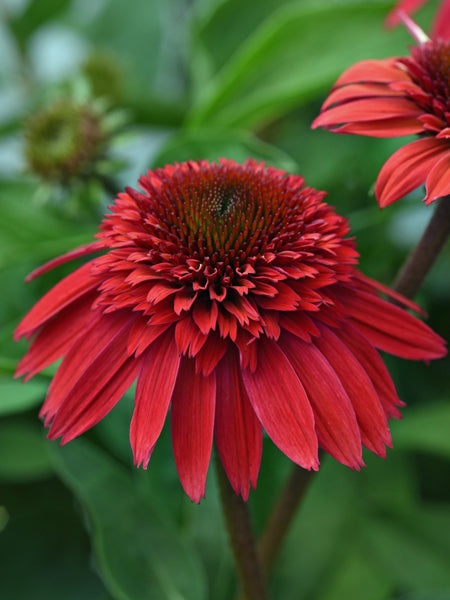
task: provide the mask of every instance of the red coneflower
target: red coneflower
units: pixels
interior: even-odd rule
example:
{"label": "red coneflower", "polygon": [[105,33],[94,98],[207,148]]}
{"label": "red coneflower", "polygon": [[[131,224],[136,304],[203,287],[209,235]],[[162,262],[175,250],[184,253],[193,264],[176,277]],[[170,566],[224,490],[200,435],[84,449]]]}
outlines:
{"label": "red coneflower", "polygon": [[381,290],[409,307],[418,307],[359,273],[354,241],[344,237],[349,233],[348,223],[323,201],[324,193],[304,186],[303,179],[249,160],[243,166],[224,159],[220,163],[190,162],[155,170],[140,179],[141,192],[130,189],[119,195],[102,225],[99,240],[53,261],[34,272],[33,277],[71,259],[99,250],[107,251],[64,278],[33,307],[17,328],[16,337],[37,335],[16,373],[29,377],[64,355],[41,411],[51,439],[61,437],[64,444],[103,419],[137,377],[135,405],[130,434],[135,463],[146,468],[170,408],[173,449],[180,480],[187,494],[197,502],[203,494],[213,439],[233,488],[246,499],[257,479],[262,449],[262,428],[287,456],[306,469],[318,469],[318,444],[339,461],[357,470],[362,463],[362,444],[382,457],[391,441],[386,418],[401,416],[397,407],[402,404],[376,348],[410,359],[428,360],[445,355],[444,341],[420,320],[378,296]]}
{"label": "red coneflower", "polygon": [[[446,40],[450,40],[450,0],[441,0],[439,8],[434,19],[431,34],[434,39],[440,38]],[[389,13],[385,22],[388,27],[393,27],[399,24],[401,20],[401,12],[411,14],[429,1],[427,0],[399,0]]]}
{"label": "red coneflower", "polygon": [[383,166],[376,182],[375,193],[380,206],[384,207],[398,200],[422,184],[426,183],[426,195],[424,199],[427,204],[450,193],[450,41],[429,40],[419,27],[409,20],[409,29],[421,43],[411,49],[411,55],[407,57],[362,61],[352,66],[341,75],[321,109],[321,113],[312,124],[313,128],[323,126],[337,133],[357,134],[378,137],[394,137],[413,134],[421,134],[421,138],[406,145],[393,154]]}

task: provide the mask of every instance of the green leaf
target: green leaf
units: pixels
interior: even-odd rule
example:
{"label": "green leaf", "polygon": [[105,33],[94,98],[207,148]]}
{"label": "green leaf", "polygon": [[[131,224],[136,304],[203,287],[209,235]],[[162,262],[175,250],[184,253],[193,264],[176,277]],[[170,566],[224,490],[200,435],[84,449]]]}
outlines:
{"label": "green leaf", "polygon": [[93,534],[93,544],[101,577],[114,598],[121,600],[200,600],[206,597],[204,574],[198,561],[195,549],[174,532],[169,523],[165,523],[150,501],[148,496],[125,469],[94,446],[84,441],[78,440],[62,448],[55,448],[54,457],[55,467],[63,480],[77,497],[87,511]]}
{"label": "green leaf", "polygon": [[381,568],[373,562],[371,558],[360,545],[352,540],[351,545],[344,543],[338,561],[333,571],[326,580],[325,588],[320,595],[320,600],[362,600],[384,600],[391,597],[393,586],[389,577],[387,577]]}
{"label": "green leaf", "polygon": [[50,475],[53,471],[48,449],[49,445],[39,424],[33,425],[24,421],[9,423],[4,422],[0,427],[0,479],[17,482],[39,479]]}
{"label": "green leaf", "polygon": [[319,598],[318,592],[339,558],[341,551],[341,540],[350,538],[355,529],[355,517],[359,522],[358,507],[359,498],[358,491],[358,475],[347,470],[340,464],[328,457],[323,458],[319,472],[315,474],[294,520],[277,562],[275,575],[272,581],[273,596],[283,598],[283,600],[308,600]]}
{"label": "green leaf", "polygon": [[[209,82],[202,82],[202,87],[196,90],[196,99],[190,119],[190,125],[196,128],[206,123],[210,126],[254,127],[278,116],[330,86],[343,69],[355,62],[355,55],[358,59],[388,56],[404,51],[406,45],[398,43],[398,33],[383,34],[382,23],[390,3],[351,2],[335,4],[313,4],[306,2],[282,7],[277,11],[272,12],[259,28],[249,34],[243,43]],[[223,31],[217,22],[212,21],[216,38],[223,37]],[[407,36],[402,31],[402,41]]]}
{"label": "green leaf", "polygon": [[[434,540],[427,539],[416,530],[415,521],[422,519],[422,511],[418,511],[402,523],[399,519],[379,518],[374,518],[366,520],[363,532],[369,546],[367,550],[372,555],[372,559],[377,562],[382,570],[393,579],[399,589],[412,590],[442,589],[444,587],[450,588],[450,572],[448,568],[448,552],[444,554]],[[438,535],[442,539],[442,530]],[[446,523],[448,527],[448,518]]]}
{"label": "green leaf", "polygon": [[37,265],[42,261],[54,257],[82,244],[92,241],[92,235],[94,231],[92,225],[78,222],[70,223],[55,214],[49,206],[42,206],[32,201],[32,197],[36,183],[9,181],[0,181],[0,270],[29,261],[31,256]]}
{"label": "green leaf", "polygon": [[429,452],[450,458],[450,405],[447,401],[427,405],[405,411],[403,420],[392,424],[393,436],[396,447],[412,450],[417,450]]}
{"label": "green leaf", "polygon": [[57,18],[66,11],[70,3],[70,0],[39,0],[39,2],[31,0],[28,5],[25,11],[15,18],[10,20],[9,25],[17,40],[21,47],[25,47],[26,42],[30,37],[39,27],[52,20]]}
{"label": "green leaf", "polygon": [[248,132],[238,131],[234,132],[216,131],[209,129],[182,133],[170,139],[155,160],[155,166],[163,166],[168,164],[190,160],[204,159],[215,161],[222,157],[235,160],[237,162],[243,162],[250,157],[275,167],[291,172],[298,172],[298,165],[287,154],[273,146],[263,142]]}
{"label": "green leaf", "polygon": [[48,385],[45,381],[33,380],[26,383],[6,377],[0,377],[0,416],[26,411],[42,402],[46,392]]}

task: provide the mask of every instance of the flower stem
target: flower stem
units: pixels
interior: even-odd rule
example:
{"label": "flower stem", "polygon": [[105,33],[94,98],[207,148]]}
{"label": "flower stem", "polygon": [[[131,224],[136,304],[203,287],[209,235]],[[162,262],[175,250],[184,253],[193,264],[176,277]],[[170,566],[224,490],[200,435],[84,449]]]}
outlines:
{"label": "flower stem", "polygon": [[230,484],[219,457],[216,452],[216,468],[224,517],[234,556],[236,566],[243,588],[246,600],[267,600],[267,594],[250,519],[248,508],[241,496],[236,494]]}
{"label": "flower stem", "polygon": [[428,225],[420,240],[405,262],[398,275],[394,283],[393,287],[396,291],[411,299],[415,295],[440,252],[450,233],[450,196],[446,196],[439,201]]}
{"label": "flower stem", "polygon": [[309,471],[295,465],[284,487],[280,493],[276,501],[273,509],[259,543],[259,552],[262,566],[266,574],[269,572],[275,560],[283,542],[289,526],[296,513],[298,506],[306,491],[314,471]]}

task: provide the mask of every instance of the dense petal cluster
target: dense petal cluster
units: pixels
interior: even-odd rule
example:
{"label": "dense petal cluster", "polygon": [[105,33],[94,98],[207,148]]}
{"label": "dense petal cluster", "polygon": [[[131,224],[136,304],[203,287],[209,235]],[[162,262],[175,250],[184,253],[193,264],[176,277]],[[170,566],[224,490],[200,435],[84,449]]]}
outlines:
{"label": "dense petal cluster", "polygon": [[29,377],[63,356],[41,411],[51,439],[62,436],[63,443],[75,438],[103,418],[137,378],[130,438],[136,464],[146,468],[169,411],[175,460],[183,488],[197,502],[203,493],[214,438],[232,487],[246,499],[252,482],[255,486],[261,458],[263,427],[275,444],[292,460],[307,469],[318,469],[318,445],[341,462],[357,470],[362,464],[362,444],[382,457],[391,441],[386,419],[400,416],[398,407],[402,404],[376,348],[410,359],[428,360],[445,354],[443,340],[407,311],[382,299],[379,293],[390,293],[401,303],[415,307],[357,271],[357,253],[346,221],[323,201],[324,193],[304,186],[303,179],[249,160],[242,166],[226,159],[217,164],[197,161],[158,169],[139,179],[141,191],[130,189],[119,195],[102,224],[97,241],[50,262],[35,272],[33,277],[68,260],[94,252],[104,251],[63,279],[36,304],[17,327],[16,338],[36,336],[16,373]]}
{"label": "dense petal cluster", "polygon": [[426,184],[425,202],[429,203],[450,193],[450,41],[428,40],[411,49],[411,56],[378,60],[367,60],[357,63],[344,72],[336,83],[322,107],[321,113],[313,124],[313,128],[321,126],[337,133],[357,134],[378,137],[393,137],[420,133],[420,138],[404,146],[391,156],[380,171],[375,188],[376,197],[381,207],[391,204],[421,185]]}
{"label": "dense petal cluster", "polygon": [[[431,34],[434,39],[440,38],[444,40],[450,40],[450,0],[441,0],[439,8],[435,16],[432,28]],[[395,27],[401,20],[400,14],[403,12],[409,14],[414,12],[429,1],[427,0],[399,0],[389,13],[386,19],[386,25],[389,27]]]}

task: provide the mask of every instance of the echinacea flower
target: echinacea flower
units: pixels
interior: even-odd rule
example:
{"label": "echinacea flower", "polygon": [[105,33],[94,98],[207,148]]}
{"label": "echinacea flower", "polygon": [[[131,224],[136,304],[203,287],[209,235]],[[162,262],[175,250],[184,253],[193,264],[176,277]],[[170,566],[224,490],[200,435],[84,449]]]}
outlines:
{"label": "echinacea flower", "polygon": [[16,373],[29,377],[63,356],[41,411],[51,439],[61,437],[65,444],[103,419],[137,378],[130,438],[136,464],[146,467],[170,409],[172,442],[177,470],[186,493],[197,503],[203,494],[213,438],[233,489],[247,499],[251,482],[255,487],[261,458],[263,429],[284,454],[306,469],[318,469],[318,446],[354,470],[363,465],[362,445],[385,457],[385,445],[392,445],[386,419],[399,416],[401,403],[377,348],[408,359],[428,360],[445,355],[444,341],[415,316],[379,297],[383,291],[408,307],[418,307],[361,274],[356,268],[358,256],[346,221],[323,201],[324,193],[304,186],[303,179],[249,160],[243,165],[223,159],[217,164],[199,160],[158,169],[140,179],[141,192],[130,188],[120,194],[102,223],[97,241],[54,260],[32,274],[36,276],[64,262],[99,250],[104,252],[65,277],[36,304],[17,327],[16,338],[36,336]]}
{"label": "echinacea flower", "polygon": [[411,21],[410,29],[419,41],[418,46],[412,47],[410,56],[375,60],[364,60],[353,65],[340,76],[323,105],[320,114],[312,124],[313,128],[322,126],[336,133],[356,134],[377,137],[395,137],[420,133],[420,138],[408,143],[393,154],[383,166],[377,179],[375,190],[376,197],[381,208],[391,204],[421,185],[426,183],[426,193],[424,201],[428,204],[450,193],[450,41],[431,40]]}
{"label": "echinacea flower", "polygon": [[[450,0],[441,0],[439,8],[434,18],[431,33],[432,38],[436,39],[440,38],[444,40],[450,40]],[[387,16],[385,22],[388,27],[393,27],[397,25],[401,22],[401,12],[408,14],[412,14],[422,6],[428,2],[428,0],[399,0],[392,9]]]}

